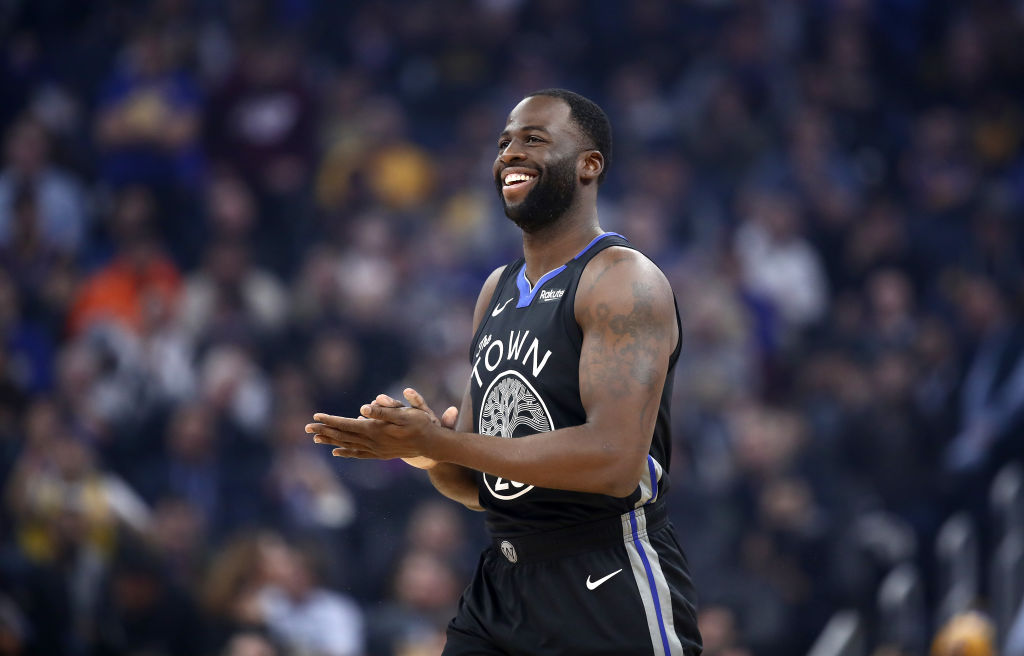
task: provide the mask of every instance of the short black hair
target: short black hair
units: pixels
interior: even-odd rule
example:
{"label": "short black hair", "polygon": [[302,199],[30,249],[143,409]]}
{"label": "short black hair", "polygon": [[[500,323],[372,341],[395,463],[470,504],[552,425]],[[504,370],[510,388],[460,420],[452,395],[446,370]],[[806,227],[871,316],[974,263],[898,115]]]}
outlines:
{"label": "short black hair", "polygon": [[591,100],[575,92],[558,88],[549,88],[530,93],[525,97],[546,96],[556,98],[566,103],[570,109],[570,116],[585,136],[593,142],[593,148],[601,152],[604,158],[604,167],[598,178],[598,183],[602,184],[612,161],[612,132],[609,119],[601,107]]}

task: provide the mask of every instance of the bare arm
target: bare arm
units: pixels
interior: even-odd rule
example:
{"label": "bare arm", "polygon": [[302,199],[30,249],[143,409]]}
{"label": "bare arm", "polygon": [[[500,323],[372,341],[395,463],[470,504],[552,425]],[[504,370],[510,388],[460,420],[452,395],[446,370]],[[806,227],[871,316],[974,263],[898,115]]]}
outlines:
{"label": "bare arm", "polygon": [[318,415],[326,435],[339,446],[339,454],[354,457],[387,458],[420,455],[542,487],[627,496],[637,487],[650,445],[670,356],[678,337],[672,294],[666,278],[651,262],[633,250],[612,247],[597,255],[582,275],[574,311],[584,335],[580,363],[580,394],[588,419],[582,425],[510,440],[460,431],[443,431],[424,423],[418,414],[401,409],[362,406],[363,416],[381,421],[370,422]]}
{"label": "bare arm", "polygon": [[[448,462],[438,462],[428,469],[428,474],[433,485],[441,494],[464,505],[471,510],[482,511],[479,499],[479,491],[473,470],[461,465]],[[472,402],[467,385],[455,427],[455,431],[464,432],[472,430]]]}

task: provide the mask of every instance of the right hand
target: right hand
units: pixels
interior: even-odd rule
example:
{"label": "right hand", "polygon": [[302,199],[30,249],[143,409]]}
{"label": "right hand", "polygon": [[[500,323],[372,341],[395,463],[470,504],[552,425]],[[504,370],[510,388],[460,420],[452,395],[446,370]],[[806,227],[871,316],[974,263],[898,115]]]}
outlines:
{"label": "right hand", "polygon": [[[459,411],[454,405],[447,408],[439,419],[418,392],[412,388],[407,388],[402,392],[410,406],[426,413],[434,424],[450,429],[454,429]],[[428,470],[437,465],[437,461],[424,456],[402,458],[402,460],[413,467]],[[373,402],[373,405],[394,408],[405,407],[402,402],[384,394],[379,394]]]}

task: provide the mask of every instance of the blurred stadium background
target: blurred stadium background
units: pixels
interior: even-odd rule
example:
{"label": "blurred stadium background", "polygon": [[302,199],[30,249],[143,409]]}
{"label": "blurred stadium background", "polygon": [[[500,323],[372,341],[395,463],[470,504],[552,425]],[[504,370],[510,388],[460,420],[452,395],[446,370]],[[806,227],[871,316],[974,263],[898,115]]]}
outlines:
{"label": "blurred stadium background", "polygon": [[1024,488],[1020,466],[1024,445],[1024,4],[1017,0],[721,0],[610,2],[574,0],[151,0],[8,0],[0,4],[0,120],[4,146],[0,190],[0,654],[422,655],[439,653],[444,627],[484,539],[480,517],[440,500],[420,473],[399,463],[334,461],[301,431],[315,409],[350,414],[376,393],[414,385],[440,408],[462,395],[473,300],[485,275],[519,251],[517,232],[501,214],[490,178],[495,139],[508,110],[528,90],[561,85],[591,96],[607,109],[616,130],[616,153],[601,207],[603,226],[626,234],[665,268],[679,296],[686,336],[675,401],[674,521],[697,581],[707,656],[1024,655]]}

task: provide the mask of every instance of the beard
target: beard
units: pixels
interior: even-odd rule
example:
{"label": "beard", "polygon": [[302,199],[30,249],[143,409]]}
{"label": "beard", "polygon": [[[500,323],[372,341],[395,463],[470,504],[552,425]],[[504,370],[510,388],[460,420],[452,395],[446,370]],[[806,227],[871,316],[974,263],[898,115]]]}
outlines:
{"label": "beard", "polygon": [[535,233],[555,223],[571,206],[575,197],[576,187],[576,159],[575,155],[564,158],[549,166],[538,179],[535,186],[519,204],[508,205],[502,193],[502,183],[499,178],[497,182],[498,193],[501,198],[506,216],[526,233]]}

